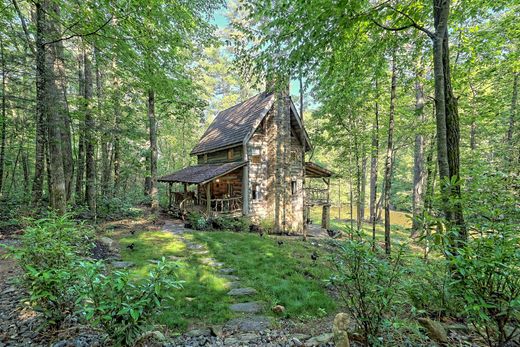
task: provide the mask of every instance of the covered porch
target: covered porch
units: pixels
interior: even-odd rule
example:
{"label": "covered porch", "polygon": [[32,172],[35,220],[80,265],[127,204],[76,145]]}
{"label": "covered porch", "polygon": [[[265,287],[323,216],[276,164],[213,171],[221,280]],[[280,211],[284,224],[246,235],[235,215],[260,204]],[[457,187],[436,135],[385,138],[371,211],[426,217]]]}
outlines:
{"label": "covered porch", "polygon": [[330,179],[333,175],[332,171],[326,169],[320,165],[312,162],[305,162],[305,178],[304,197],[305,221],[307,225],[309,223],[310,209],[315,206],[322,206],[321,228],[326,229],[330,229]]}
{"label": "covered porch", "polygon": [[[168,184],[168,210],[176,210],[182,213],[196,211],[204,213],[209,216],[213,215],[222,214],[241,215],[244,209],[243,188],[243,179],[245,162],[231,162],[233,163],[211,164],[204,164],[187,167],[171,174],[161,177],[157,180]],[[174,191],[174,185],[178,188]]]}

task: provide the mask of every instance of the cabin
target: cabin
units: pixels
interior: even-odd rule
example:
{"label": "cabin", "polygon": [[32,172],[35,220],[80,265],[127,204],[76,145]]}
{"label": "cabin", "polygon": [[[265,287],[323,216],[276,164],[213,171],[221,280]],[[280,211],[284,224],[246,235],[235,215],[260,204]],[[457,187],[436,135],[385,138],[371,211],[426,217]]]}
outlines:
{"label": "cabin", "polygon": [[[169,183],[169,207],[184,211],[197,210],[211,216],[217,215],[248,216],[254,223],[266,219],[272,221],[276,232],[301,233],[308,222],[310,208],[314,206],[322,206],[322,228],[328,228],[330,212],[329,187],[331,172],[318,164],[305,161],[305,153],[311,150],[312,146],[302,120],[290,97],[288,87],[281,91],[260,93],[234,106],[219,112],[190,154],[197,157],[197,164],[159,178],[158,182]],[[184,188],[179,191],[173,191],[173,185]],[[312,180],[319,181],[319,184],[309,185]]]}

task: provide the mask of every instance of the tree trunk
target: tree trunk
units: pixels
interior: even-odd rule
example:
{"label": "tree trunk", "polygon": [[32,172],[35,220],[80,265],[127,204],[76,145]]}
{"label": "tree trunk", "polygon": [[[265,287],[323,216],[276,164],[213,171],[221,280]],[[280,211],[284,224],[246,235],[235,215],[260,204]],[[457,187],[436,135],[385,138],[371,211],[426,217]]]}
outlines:
{"label": "tree trunk", "polygon": [[158,156],[157,149],[157,124],[155,112],[155,97],[153,89],[148,89],[148,116],[149,122],[150,156],[150,173],[151,181],[150,187],[151,209],[151,213],[156,213],[159,205],[158,201],[157,178],[157,160]]}
{"label": "tree trunk", "polygon": [[[457,105],[457,101],[452,92],[449,59],[449,52],[447,24],[450,7],[450,0],[433,0],[435,33],[433,39],[435,102],[437,137],[437,156],[444,213],[449,224],[457,229],[458,234],[450,244],[455,254],[461,242],[467,238],[460,200],[461,192],[459,181],[459,123]],[[450,184],[452,177],[456,180],[457,184]]]}
{"label": "tree trunk", "polygon": [[[84,186],[85,162],[85,151],[84,124],[84,120],[80,120],[78,128],[78,144],[77,159],[76,182],[75,191],[76,199],[76,203],[84,203],[84,196],[83,192]],[[78,55],[78,97],[80,100],[80,114],[84,116],[86,107],[84,98],[85,94],[85,80],[83,64],[84,64],[84,54],[83,52]]]}
{"label": "tree trunk", "polygon": [[395,48],[392,57],[392,68],[390,100],[388,133],[387,142],[387,151],[385,161],[384,188],[385,233],[385,253],[390,256],[391,252],[391,248],[390,229],[391,225],[390,220],[390,202],[391,180],[392,168],[393,146],[394,117],[395,115],[395,104],[397,83],[396,68],[396,54]]}
{"label": "tree trunk", "polygon": [[370,198],[369,205],[370,221],[372,224],[372,240],[374,248],[375,246],[376,219],[376,210],[377,188],[378,165],[379,145],[379,105],[378,100],[379,96],[378,87],[378,81],[376,76],[375,83],[376,98],[375,103],[375,117],[372,130],[371,156],[370,177]]}
{"label": "tree trunk", "polygon": [[4,172],[5,155],[6,141],[6,125],[7,121],[6,108],[7,108],[6,103],[6,66],[3,40],[0,36],[0,51],[1,57],[2,79],[2,113],[0,135],[0,198],[2,194]]}
{"label": "tree trunk", "polygon": [[[72,186],[74,170],[74,166],[72,150],[71,124],[67,94],[67,80],[65,68],[65,62],[63,42],[59,41],[53,45],[55,57],[55,65],[57,69],[57,84],[59,97],[58,99],[59,115],[61,116],[59,129],[61,138],[63,161],[63,167],[65,182],[66,196],[66,200],[70,202],[72,195]],[[60,13],[60,9],[58,5],[53,2],[53,10],[59,19]],[[56,25],[56,30],[60,29],[60,25]]]}
{"label": "tree trunk", "polygon": [[518,160],[518,157],[514,156],[512,152],[515,150],[514,133],[515,135],[515,126],[517,115],[517,110],[518,88],[518,82],[520,74],[517,72],[514,76],[513,89],[511,105],[509,124],[507,135],[507,143],[509,152],[511,156],[507,155],[507,157],[515,160],[508,160],[509,165],[516,160]]}
{"label": "tree trunk", "polygon": [[85,168],[86,177],[85,198],[91,214],[95,217],[96,213],[96,175],[95,160],[94,156],[95,148],[94,130],[95,126],[92,109],[93,95],[93,84],[92,67],[90,53],[86,52],[83,57],[84,59],[84,69],[85,83],[84,87],[85,113],[85,126],[84,130],[85,136]]}
{"label": "tree trunk", "polygon": [[361,178],[360,199],[360,218],[361,222],[365,220],[365,204],[366,196],[367,166],[367,156],[365,155],[364,144],[363,147],[362,154],[363,156],[362,161]]}
{"label": "tree trunk", "polygon": [[[412,238],[419,231],[420,225],[418,218],[422,214],[423,202],[424,170],[424,136],[420,132],[415,135],[413,178],[412,210]],[[422,82],[423,72],[420,66],[418,66],[416,72],[416,82],[415,80],[416,97],[415,112],[416,118],[420,131],[425,120],[424,111],[425,102],[424,95],[424,87]]]}
{"label": "tree trunk", "polygon": [[97,113],[98,119],[103,123],[100,128],[101,130],[101,144],[100,148],[101,156],[101,172],[100,176],[101,186],[101,192],[104,197],[110,196],[111,165],[110,157],[111,157],[109,148],[110,140],[110,127],[108,116],[104,116],[103,97],[102,91],[103,87],[103,81],[100,68],[100,60],[98,52],[96,48],[94,48],[94,54],[96,61],[95,67],[96,83]]}
{"label": "tree trunk", "polygon": [[40,2],[35,2],[36,14],[35,13],[36,20],[36,129],[35,152],[35,163],[34,176],[32,190],[32,195],[33,204],[37,206],[41,204],[43,193],[43,184],[45,168],[46,126],[45,97],[45,60],[46,56],[45,51],[45,14],[44,3]]}
{"label": "tree trunk", "polygon": [[[300,117],[303,128],[304,126],[304,92],[303,79],[301,73],[299,78],[300,106]],[[303,130],[300,138],[303,147],[302,154],[302,165],[303,175],[302,188],[304,188],[306,183],[305,180],[305,136]],[[307,221],[306,208],[306,202],[304,196],[303,207],[303,224],[302,228],[303,236],[303,240],[306,241],[307,239],[307,226],[306,219]],[[340,208],[341,210],[341,205]]]}

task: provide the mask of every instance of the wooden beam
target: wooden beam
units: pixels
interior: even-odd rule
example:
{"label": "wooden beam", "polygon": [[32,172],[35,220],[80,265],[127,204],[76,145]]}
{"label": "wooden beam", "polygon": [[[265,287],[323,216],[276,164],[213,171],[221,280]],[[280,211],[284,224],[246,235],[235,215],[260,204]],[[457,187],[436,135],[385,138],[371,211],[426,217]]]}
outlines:
{"label": "wooden beam", "polygon": [[173,182],[169,182],[169,186],[168,190],[169,200],[168,208],[170,209],[172,206],[172,188]]}
{"label": "wooden beam", "polygon": [[184,198],[186,199],[188,196],[188,184],[186,183],[184,183]]}
{"label": "wooden beam", "polygon": [[211,212],[211,182],[208,182],[206,185],[206,195],[207,207],[207,211],[208,217],[210,216]]}

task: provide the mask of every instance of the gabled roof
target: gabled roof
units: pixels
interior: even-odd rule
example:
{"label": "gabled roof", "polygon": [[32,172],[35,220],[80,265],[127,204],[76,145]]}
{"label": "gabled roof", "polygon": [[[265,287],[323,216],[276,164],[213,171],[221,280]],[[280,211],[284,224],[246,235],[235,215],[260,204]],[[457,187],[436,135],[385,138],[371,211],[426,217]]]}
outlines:
{"label": "gabled roof", "polygon": [[244,140],[260,122],[271,108],[274,101],[274,94],[263,92],[252,97],[243,102],[225,110],[219,112],[216,117],[191,152],[192,155],[210,152],[229,147],[233,145],[242,143]]}
{"label": "gabled roof", "polygon": [[178,182],[192,184],[203,184],[237,169],[244,166],[247,162],[228,162],[230,163],[218,164],[206,164],[191,166],[187,167],[169,175],[163,176],[158,179],[159,182]]}

